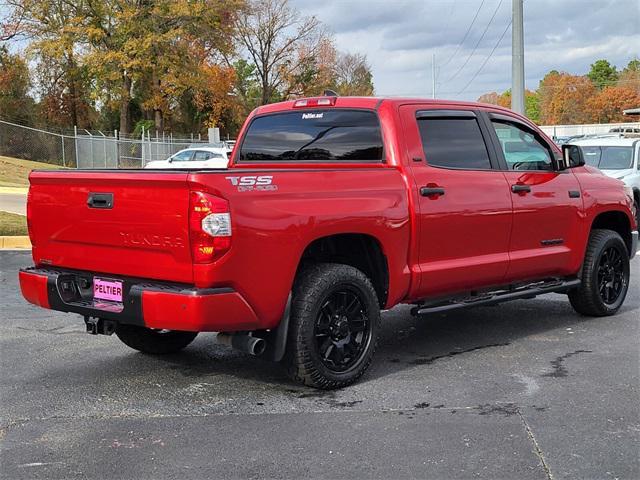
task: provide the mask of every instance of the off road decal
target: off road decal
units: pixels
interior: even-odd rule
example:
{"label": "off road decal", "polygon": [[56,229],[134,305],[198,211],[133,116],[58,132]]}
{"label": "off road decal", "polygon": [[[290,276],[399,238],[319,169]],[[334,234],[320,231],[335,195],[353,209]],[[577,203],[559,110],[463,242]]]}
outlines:
{"label": "off road decal", "polygon": [[277,185],[272,184],[273,176],[268,176],[265,175],[261,176],[227,176],[226,179],[230,181],[233,186],[237,187],[239,192],[250,191],[274,191],[278,189]]}

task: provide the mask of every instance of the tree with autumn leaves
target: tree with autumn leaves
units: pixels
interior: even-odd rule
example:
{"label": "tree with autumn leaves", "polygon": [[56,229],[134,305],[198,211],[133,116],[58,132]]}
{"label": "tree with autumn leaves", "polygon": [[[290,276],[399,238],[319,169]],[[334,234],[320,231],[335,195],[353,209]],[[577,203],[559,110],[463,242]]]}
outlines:
{"label": "tree with autumn leaves", "polygon": [[[318,95],[326,88],[333,88],[344,94],[355,93],[367,95],[373,93],[371,72],[364,55],[340,53],[336,50],[331,36],[316,18],[302,16],[285,0],[78,0],[7,0],[11,13],[0,22],[0,43],[23,38],[27,43],[25,59],[3,48],[0,58],[13,69],[3,72],[5,77],[26,74],[27,97],[39,99],[32,111],[35,122],[45,126],[117,129],[124,135],[133,131],[136,124],[152,125],[156,131],[203,131],[210,126],[218,126],[228,133],[234,134],[250,110],[261,104],[302,95]],[[0,117],[16,118],[17,111],[6,102],[0,104]]]}
{"label": "tree with autumn leaves", "polygon": [[28,93],[31,86],[28,67],[25,61],[17,55],[11,55],[5,47],[0,46],[0,112],[14,112],[13,120],[20,122],[27,122],[31,120],[31,112],[33,111],[35,102],[31,99]]}
{"label": "tree with autumn leaves", "polygon": [[[582,76],[552,70],[541,80],[538,91],[525,91],[526,115],[536,123],[546,125],[624,122],[630,120],[623,115],[623,109],[640,107],[640,60],[634,59],[620,72],[606,60],[596,60],[586,75]],[[511,95],[509,90],[500,95],[495,92],[483,95],[477,100],[481,102],[510,107]]]}

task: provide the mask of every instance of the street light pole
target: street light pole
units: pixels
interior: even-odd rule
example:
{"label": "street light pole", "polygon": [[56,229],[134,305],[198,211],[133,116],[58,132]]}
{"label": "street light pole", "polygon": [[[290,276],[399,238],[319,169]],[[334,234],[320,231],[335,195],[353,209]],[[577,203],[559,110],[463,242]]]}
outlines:
{"label": "street light pole", "polygon": [[512,0],[512,95],[511,107],[513,111],[524,115],[525,111],[524,92],[524,44],[523,21],[523,0]]}

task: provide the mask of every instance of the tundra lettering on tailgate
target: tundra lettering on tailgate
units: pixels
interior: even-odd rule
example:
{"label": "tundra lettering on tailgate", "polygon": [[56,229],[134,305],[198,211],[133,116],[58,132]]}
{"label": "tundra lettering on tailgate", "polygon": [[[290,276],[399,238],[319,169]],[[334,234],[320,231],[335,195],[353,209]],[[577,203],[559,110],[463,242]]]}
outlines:
{"label": "tundra lettering on tailgate", "polygon": [[137,246],[152,246],[157,247],[180,248],[184,247],[186,245],[180,237],[145,234],[133,232],[125,232],[121,231],[119,233],[122,239],[124,245]]}
{"label": "tundra lettering on tailgate", "polygon": [[248,191],[274,191],[278,189],[278,187],[272,184],[273,176],[260,175],[262,176],[227,176],[226,179],[230,181],[233,186],[236,186],[239,192]]}

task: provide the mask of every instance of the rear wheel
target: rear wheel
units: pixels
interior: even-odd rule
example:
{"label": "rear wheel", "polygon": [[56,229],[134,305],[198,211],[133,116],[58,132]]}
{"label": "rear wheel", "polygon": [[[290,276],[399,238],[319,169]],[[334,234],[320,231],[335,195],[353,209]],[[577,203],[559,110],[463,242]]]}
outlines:
{"label": "rear wheel", "polygon": [[595,229],[591,233],[582,271],[581,286],[569,293],[569,298],[572,306],[578,313],[589,316],[606,316],[615,314],[623,304],[628,290],[630,272],[628,251],[624,242],[618,233],[608,230]]}
{"label": "rear wheel", "polygon": [[176,352],[182,350],[192,342],[197,336],[198,332],[189,332],[166,330],[159,330],[133,325],[120,324],[116,329],[115,333],[121,341],[129,347],[144,353],[155,354],[167,354]]}
{"label": "rear wheel", "polygon": [[339,264],[318,264],[304,270],[299,276],[294,290],[286,359],[290,376],[306,385],[324,389],[341,388],[354,382],[363,375],[369,366],[376,348],[380,319],[380,309],[375,291],[369,279],[359,270],[351,266]]}

